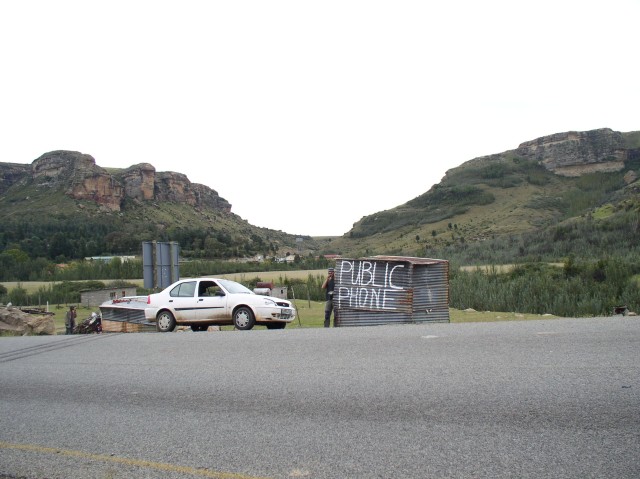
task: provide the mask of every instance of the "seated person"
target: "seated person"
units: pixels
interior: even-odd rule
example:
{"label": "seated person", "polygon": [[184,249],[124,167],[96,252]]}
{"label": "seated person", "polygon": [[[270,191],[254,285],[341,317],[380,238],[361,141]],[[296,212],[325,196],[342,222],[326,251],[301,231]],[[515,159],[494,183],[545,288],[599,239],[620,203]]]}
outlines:
{"label": "seated person", "polygon": [[221,289],[216,283],[212,282],[201,282],[199,289],[199,297],[204,297],[223,296],[224,294]]}

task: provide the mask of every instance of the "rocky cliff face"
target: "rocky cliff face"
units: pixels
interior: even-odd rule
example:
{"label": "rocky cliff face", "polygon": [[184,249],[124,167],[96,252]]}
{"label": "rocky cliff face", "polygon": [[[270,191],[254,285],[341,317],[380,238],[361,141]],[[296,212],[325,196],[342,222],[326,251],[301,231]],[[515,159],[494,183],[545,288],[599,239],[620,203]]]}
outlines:
{"label": "rocky cliff face", "polygon": [[131,198],[142,201],[155,199],[155,192],[156,170],[151,164],[146,163],[142,163],[137,165],[132,166],[127,169],[120,175],[125,189],[125,196]]}
{"label": "rocky cliff face", "polygon": [[61,189],[73,199],[94,201],[109,211],[121,211],[125,198],[137,201],[167,201],[185,203],[195,207],[210,207],[226,213],[231,213],[231,205],[213,190],[203,185],[191,183],[185,175],[172,172],[157,172],[151,164],[145,163],[137,164],[115,174],[110,173],[96,164],[93,156],[71,151],[55,151],[44,154],[34,161],[31,166],[5,163],[0,165],[0,195],[15,183],[33,181],[38,187]]}
{"label": "rocky cliff face", "polygon": [[621,133],[607,128],[583,132],[566,132],[543,137],[523,143],[515,150],[516,154],[524,158],[536,160],[549,170],[559,175],[566,176],[578,176],[588,173],[621,171],[624,167],[624,162],[629,156],[629,150],[625,148],[625,142]]}
{"label": "rocky cliff face", "polygon": [[11,186],[21,181],[25,181],[30,175],[30,166],[28,165],[11,163],[0,163],[0,195],[5,193]]}
{"label": "rocky cliff face", "polygon": [[119,211],[124,197],[124,190],[121,183],[96,164],[92,156],[77,152],[63,151],[54,151],[41,156],[32,163],[32,176],[33,180],[43,186],[55,188],[64,188],[65,193],[75,199],[95,201],[107,209],[113,211]]}

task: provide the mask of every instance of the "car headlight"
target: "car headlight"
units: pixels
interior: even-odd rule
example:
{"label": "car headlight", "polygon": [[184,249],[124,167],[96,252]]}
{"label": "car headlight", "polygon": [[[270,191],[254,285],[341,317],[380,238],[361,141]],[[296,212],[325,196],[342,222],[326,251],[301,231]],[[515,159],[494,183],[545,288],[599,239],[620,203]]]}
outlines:
{"label": "car headlight", "polygon": [[277,303],[274,301],[270,299],[266,298],[264,298],[264,303],[266,306],[270,306],[274,307],[277,306]]}

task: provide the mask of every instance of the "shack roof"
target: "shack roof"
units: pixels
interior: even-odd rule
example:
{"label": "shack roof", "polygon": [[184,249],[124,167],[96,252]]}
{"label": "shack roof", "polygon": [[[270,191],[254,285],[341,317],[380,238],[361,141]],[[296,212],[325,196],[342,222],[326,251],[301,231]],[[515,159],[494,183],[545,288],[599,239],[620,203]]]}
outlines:
{"label": "shack roof", "polygon": [[373,259],[383,261],[396,261],[407,262],[412,264],[421,265],[427,265],[444,263],[448,262],[448,260],[417,257],[401,256],[396,256],[377,255],[368,259]]}

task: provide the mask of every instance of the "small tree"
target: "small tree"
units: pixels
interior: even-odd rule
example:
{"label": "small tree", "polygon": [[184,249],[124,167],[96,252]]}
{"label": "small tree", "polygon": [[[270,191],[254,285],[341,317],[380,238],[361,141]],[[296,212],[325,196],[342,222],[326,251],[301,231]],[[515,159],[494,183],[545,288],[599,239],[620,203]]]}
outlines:
{"label": "small tree", "polygon": [[12,289],[8,296],[10,302],[14,305],[19,306],[23,306],[27,305],[28,294],[25,288],[22,287],[20,282],[16,287]]}

